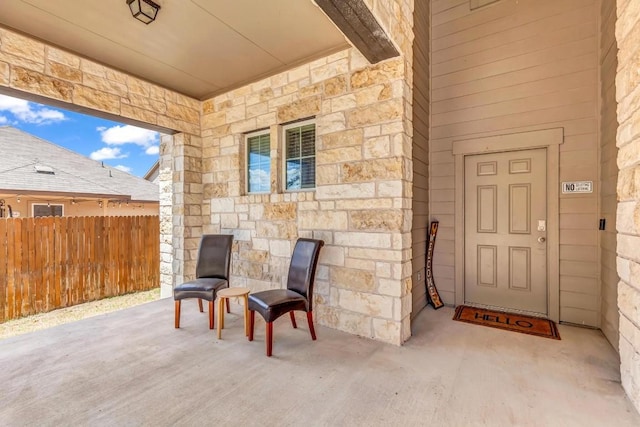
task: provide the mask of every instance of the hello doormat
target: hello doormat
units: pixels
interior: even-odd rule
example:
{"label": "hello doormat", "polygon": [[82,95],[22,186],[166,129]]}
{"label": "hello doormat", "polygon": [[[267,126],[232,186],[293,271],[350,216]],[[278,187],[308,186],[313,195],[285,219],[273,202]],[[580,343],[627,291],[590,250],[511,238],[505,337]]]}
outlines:
{"label": "hello doormat", "polygon": [[561,340],[556,325],[553,321],[547,319],[513,313],[503,312],[461,305],[457,307],[453,319],[459,321],[497,328],[512,331],[554,339]]}

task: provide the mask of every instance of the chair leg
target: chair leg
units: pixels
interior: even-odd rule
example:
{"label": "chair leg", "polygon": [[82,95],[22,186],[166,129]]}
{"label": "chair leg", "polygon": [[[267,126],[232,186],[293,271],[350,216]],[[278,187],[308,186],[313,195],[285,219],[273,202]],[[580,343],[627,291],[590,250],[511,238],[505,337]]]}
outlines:
{"label": "chair leg", "polygon": [[249,312],[249,328],[248,341],[253,341],[254,333],[255,313],[255,311],[251,310]]}
{"label": "chair leg", "polygon": [[272,356],[272,352],[273,330],[273,322],[267,322],[266,327],[266,337],[265,341],[266,345],[266,353],[267,357],[271,357]]}
{"label": "chair leg", "polygon": [[316,336],[314,327],[313,322],[313,318],[312,311],[308,311],[307,313],[307,317],[309,328],[311,334],[312,340],[316,340]]}
{"label": "chair leg", "polygon": [[229,298],[224,299],[226,300],[226,307],[227,313],[230,313],[230,305]]}
{"label": "chair leg", "polygon": [[297,328],[297,326],[294,311],[291,311],[289,312],[291,321],[293,328]]}
{"label": "chair leg", "polygon": [[198,304],[200,313],[201,312],[203,312],[203,304],[201,299],[198,299]]}
{"label": "chair leg", "polygon": [[209,301],[209,329],[213,329],[214,327],[214,301]]}
{"label": "chair leg", "polygon": [[181,304],[181,300],[176,300],[174,306],[175,304],[175,328],[179,328],[180,326],[180,314]]}

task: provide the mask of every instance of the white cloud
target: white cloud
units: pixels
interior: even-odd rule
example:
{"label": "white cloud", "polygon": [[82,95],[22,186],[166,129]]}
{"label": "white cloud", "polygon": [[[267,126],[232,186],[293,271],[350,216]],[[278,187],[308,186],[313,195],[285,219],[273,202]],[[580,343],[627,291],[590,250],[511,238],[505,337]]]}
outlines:
{"label": "white cloud", "polygon": [[0,95],[0,111],[5,111],[11,113],[15,119],[19,121],[33,124],[44,125],[50,124],[66,120],[64,113],[58,110],[54,110],[37,104],[31,103],[25,100],[15,98],[3,95]]}
{"label": "white cloud", "polygon": [[132,171],[132,168],[122,165],[118,165],[113,168],[129,173]]}
{"label": "white cloud", "polygon": [[104,160],[124,158],[128,156],[126,153],[122,154],[120,148],[113,148],[105,147],[91,153],[90,156],[91,159],[99,161]]}
{"label": "white cloud", "polygon": [[2,116],[0,116],[0,125],[3,125],[8,123],[8,119],[6,117]]}
{"label": "white cloud", "polygon": [[155,146],[151,146],[146,149],[145,153],[149,155],[155,155],[159,154],[159,146],[153,145]]}
{"label": "white cloud", "polygon": [[103,142],[109,145],[120,145],[132,143],[147,148],[158,142],[158,132],[140,128],[129,125],[117,125],[109,128],[101,127],[97,128],[101,135]]}

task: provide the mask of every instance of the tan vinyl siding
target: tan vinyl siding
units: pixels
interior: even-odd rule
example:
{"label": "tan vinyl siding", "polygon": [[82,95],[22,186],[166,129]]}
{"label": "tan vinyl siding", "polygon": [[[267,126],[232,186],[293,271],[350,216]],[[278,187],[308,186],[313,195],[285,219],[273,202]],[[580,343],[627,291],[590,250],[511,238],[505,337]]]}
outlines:
{"label": "tan vinyl siding", "polygon": [[415,317],[426,304],[425,268],[426,237],[428,230],[429,217],[428,212],[428,182],[429,150],[428,145],[429,129],[429,3],[420,1],[415,3],[414,14],[414,29],[415,37],[413,47],[414,88],[413,93],[413,195],[412,256],[413,262],[412,317]]}
{"label": "tan vinyl siding", "polygon": [[503,0],[471,12],[468,1],[441,0],[434,3],[432,17],[432,93],[430,144],[430,209],[433,216],[445,224],[436,249],[435,280],[446,301],[452,303],[454,294],[454,222],[455,175],[452,145],[454,140],[563,127],[564,142],[560,147],[559,181],[589,180],[594,182],[594,194],[559,194],[560,254],[560,321],[599,327],[600,323],[599,276],[596,260],[598,252],[598,114],[599,2],[594,0]]}
{"label": "tan vinyl siding", "polygon": [[601,101],[600,114],[601,123],[600,128],[600,216],[606,220],[606,230],[600,232],[600,261],[601,269],[600,273],[601,287],[601,329],[611,344],[618,350],[619,344],[619,316],[617,302],[617,288],[619,280],[616,269],[616,213],[617,203],[616,186],[618,171],[616,160],[617,156],[616,135],[618,126],[616,113],[615,84],[617,64],[617,46],[615,38],[616,3],[612,1],[602,1],[601,5],[600,28],[601,33],[600,56]]}

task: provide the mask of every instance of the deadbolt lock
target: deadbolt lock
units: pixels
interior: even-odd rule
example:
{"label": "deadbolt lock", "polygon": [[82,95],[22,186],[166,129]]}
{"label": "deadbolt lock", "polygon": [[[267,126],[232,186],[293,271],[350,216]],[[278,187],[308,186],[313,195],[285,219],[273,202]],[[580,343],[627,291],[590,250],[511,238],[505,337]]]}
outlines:
{"label": "deadbolt lock", "polygon": [[537,239],[539,243],[544,243],[546,240],[546,238],[541,236],[542,237],[538,237],[538,239]]}

